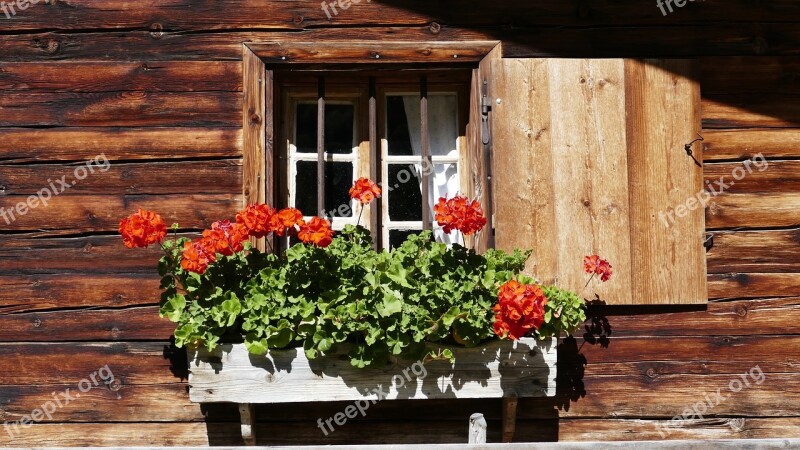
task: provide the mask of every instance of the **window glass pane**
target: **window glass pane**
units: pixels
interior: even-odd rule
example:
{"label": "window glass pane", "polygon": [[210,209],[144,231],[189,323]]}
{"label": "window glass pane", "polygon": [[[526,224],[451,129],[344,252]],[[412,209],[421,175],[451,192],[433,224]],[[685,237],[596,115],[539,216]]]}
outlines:
{"label": "window glass pane", "polygon": [[420,233],[420,230],[389,230],[389,248],[398,248],[406,240],[408,236],[412,235],[416,235]]}
{"label": "window glass pane", "polygon": [[[353,164],[349,162],[325,162],[325,210],[329,212],[337,210],[336,217],[352,217],[353,212],[347,208],[339,208],[343,205],[351,205],[349,190],[353,183]],[[305,216],[317,216],[317,161],[297,161],[296,174],[295,206],[302,211]]]}
{"label": "window glass pane", "polygon": [[[387,96],[387,130],[388,154],[393,156],[398,155],[421,155],[421,132],[420,99],[418,95],[394,95]],[[432,156],[457,156],[457,96],[453,94],[430,94],[428,98],[428,112],[430,151]]]}
{"label": "window glass pane", "polygon": [[388,181],[383,185],[387,187],[389,208],[388,208],[390,221],[422,221],[422,205],[420,181],[418,173],[418,165],[410,164],[388,164]]}
{"label": "window glass pane", "polygon": [[[354,145],[354,131],[355,109],[354,104],[332,104],[326,103],[325,112],[325,151],[332,154],[352,154]],[[317,103],[298,103],[296,122],[297,126],[295,144],[298,152],[305,153],[317,153]]]}

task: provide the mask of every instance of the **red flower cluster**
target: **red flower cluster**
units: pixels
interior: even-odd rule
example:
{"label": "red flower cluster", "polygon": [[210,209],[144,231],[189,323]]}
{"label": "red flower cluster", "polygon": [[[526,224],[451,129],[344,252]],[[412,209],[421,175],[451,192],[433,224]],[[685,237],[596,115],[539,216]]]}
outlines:
{"label": "red flower cluster", "polygon": [[141,209],[140,208],[137,212],[121,221],[119,227],[119,232],[123,237],[125,246],[129,248],[140,247],[145,248],[150,245],[162,242],[167,233],[167,228],[165,223],[159,214]]}
{"label": "red flower cluster", "polygon": [[350,189],[349,192],[350,197],[359,201],[363,205],[367,204],[381,196],[381,188],[375,183],[367,178],[363,177],[358,179]]}
{"label": "red flower cluster", "polygon": [[536,285],[521,284],[512,279],[499,288],[498,302],[494,307],[495,314],[494,331],[498,337],[516,340],[526,335],[531,329],[538,330],[544,321],[544,308],[547,303],[547,299],[540,287]]}
{"label": "red flower cluster", "polygon": [[265,204],[249,205],[242,211],[236,215],[236,223],[241,225],[249,235],[258,238],[262,238],[268,235],[272,230],[270,227],[271,219],[276,213],[275,209]]}
{"label": "red flower cluster", "polygon": [[333,233],[327,220],[315,217],[307,225],[300,210],[293,208],[287,208],[277,212],[266,204],[249,205],[236,215],[236,223],[227,220],[213,223],[210,230],[204,230],[201,237],[185,244],[181,262],[181,266],[188,271],[203,274],[211,263],[215,262],[218,254],[230,256],[237,252],[242,251],[244,242],[251,237],[262,238],[274,232],[278,236],[292,235],[300,231],[300,238],[303,242],[325,247],[331,243]]}
{"label": "red flower cluster", "polygon": [[330,226],[330,223],[325,219],[318,217],[314,217],[307,223],[301,224],[298,237],[302,242],[315,245],[321,247],[326,247],[331,244],[332,241],[333,231]]}
{"label": "red flower cluster", "polygon": [[471,201],[466,197],[461,195],[457,195],[447,201],[443,196],[434,207],[435,217],[438,225],[442,226],[445,233],[449,233],[454,229],[461,231],[466,236],[467,236],[479,231],[488,223],[483,214],[480,204],[477,200]]}
{"label": "red flower cluster", "polygon": [[584,271],[593,276],[596,274],[601,276],[601,281],[604,282],[609,280],[612,274],[612,267],[608,261],[600,258],[598,255],[592,255],[590,256],[585,256],[584,261]]}

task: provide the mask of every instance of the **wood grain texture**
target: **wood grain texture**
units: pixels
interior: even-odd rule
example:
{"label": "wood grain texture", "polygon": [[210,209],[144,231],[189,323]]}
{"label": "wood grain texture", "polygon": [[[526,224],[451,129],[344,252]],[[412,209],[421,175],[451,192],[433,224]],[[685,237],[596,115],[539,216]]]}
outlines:
{"label": "wood grain texture", "polygon": [[0,118],[0,127],[43,126],[92,126],[96,127],[111,126],[154,126],[197,127],[238,126],[240,122],[241,94],[233,92],[152,93],[141,91],[90,93],[58,92],[0,92],[0,108],[5,112]]}
{"label": "wood grain texture", "polygon": [[216,91],[240,92],[242,88],[241,64],[235,62],[209,61],[164,62],[160,61],[125,62],[95,62],[75,61],[76,62],[20,63],[0,63],[0,89],[11,91],[56,91],[79,92],[157,91],[176,92]]}
{"label": "wood grain texture", "polygon": [[703,128],[708,129],[747,128],[763,127],[782,128],[796,128],[800,123],[800,97],[796,95],[782,94],[746,94],[716,95],[711,98],[705,97],[702,102],[703,118]]}
{"label": "wood grain texture", "polygon": [[763,273],[786,273],[797,272],[800,265],[800,228],[781,230],[733,231],[713,232],[713,246],[707,251],[708,274],[728,273],[737,271]]}
{"label": "wood grain texture", "polygon": [[748,273],[733,272],[724,274],[709,274],[708,279],[709,298],[718,299],[776,297],[792,297],[797,295],[800,282],[800,274],[796,273]]}
{"label": "wood grain texture", "polygon": [[[104,156],[90,161],[97,161],[95,174],[89,176],[64,191],[62,195],[91,195],[114,194],[138,195],[187,194],[225,194],[238,191],[242,184],[242,161],[238,160],[134,163],[135,164],[111,162]],[[4,186],[4,194],[22,196],[35,194],[49,185],[49,180],[73,179],[77,167],[85,163],[67,165],[55,164],[20,165],[0,165],[0,185]]]}
{"label": "wood grain texture", "polygon": [[31,129],[19,128],[0,128],[0,163],[30,163],[48,161],[87,161],[103,153],[110,161],[123,160],[174,159],[205,158],[233,158],[242,156],[242,128],[156,128],[79,127],[73,128]]}
{"label": "wood grain texture", "polygon": [[800,156],[800,129],[757,129],[717,130],[704,130],[704,157],[706,161],[729,160],[741,160],[751,158],[761,153],[767,158],[794,158]]}
{"label": "wood grain texture", "polygon": [[[688,116],[685,105],[699,105],[698,85],[691,81],[690,65],[684,61],[669,62],[621,60],[504,59],[495,69],[495,92],[502,102],[496,106],[493,119],[494,159],[501,176],[496,177],[497,244],[500,249],[534,248],[530,271],[544,282],[553,282],[591,298],[596,294],[610,304],[631,304],[706,303],[705,260],[702,245],[704,226],[701,208],[667,226],[658,221],[659,213],[666,214],[702,189],[702,171],[679,151],[691,130],[699,130],[699,109],[690,107]],[[614,282],[585,286],[587,277],[581,269],[584,255],[599,254],[616,268]]]}
{"label": "wood grain texture", "polygon": [[241,196],[232,194],[194,195],[177,194],[156,196],[144,195],[60,195],[51,199],[45,207],[41,202],[35,209],[20,209],[21,202],[27,205],[28,196],[0,196],[0,211],[6,211],[6,216],[1,219],[4,231],[48,230],[52,233],[62,233],[117,232],[120,220],[140,208],[159,212],[168,224],[177,223],[184,229],[209,228],[213,222],[233,215],[241,206]]}
{"label": "wood grain texture", "polygon": [[500,42],[496,41],[436,42],[425,41],[411,42],[357,42],[348,41],[292,42],[260,43],[245,44],[248,48],[268,65],[291,66],[298,64],[371,64],[413,64],[417,65],[428,64],[477,64]]}
{"label": "wood grain texture", "polygon": [[[705,224],[702,207],[690,208],[685,216],[681,214],[689,199],[702,189],[702,169],[679,150],[700,128],[700,97],[699,86],[692,78],[692,64],[687,60],[641,62],[628,60],[625,65],[627,126],[631,240],[631,267],[636,269],[633,273],[633,291],[641,303],[675,303],[698,304],[707,302],[706,265],[703,246]],[[663,215],[674,211],[678,217],[667,226],[663,221]],[[702,161],[702,147],[696,143],[693,147],[695,158]]]}
{"label": "wood grain texture", "polygon": [[314,360],[307,359],[302,349],[271,351],[265,356],[254,356],[249,354],[244,344],[223,345],[210,352],[204,349],[190,351],[190,399],[195,402],[278,403],[313,401],[341,401],[394,399],[481,398],[498,398],[513,392],[522,397],[555,396],[555,371],[556,343],[551,339],[538,342],[533,338],[523,338],[515,343],[494,341],[476,349],[452,348],[456,360],[455,364],[443,362],[396,361],[383,367],[372,370],[353,368],[347,358],[336,354]]}
{"label": "wood grain texture", "polygon": [[723,193],[711,198],[706,209],[706,227],[711,230],[735,228],[752,228],[793,227],[800,226],[800,192],[786,191],[779,193],[761,193],[733,194]]}
{"label": "wood grain texture", "polygon": [[[274,120],[274,107],[267,108],[267,104],[273,105],[273,79],[272,72],[265,70],[264,62],[247,47],[242,46],[244,84],[242,112],[243,139],[242,192],[243,207],[252,204],[267,203],[267,186],[269,186],[270,204],[274,204],[272,200],[272,188],[273,175],[272,152],[267,154],[267,139],[273,140]],[[252,242],[257,249],[264,251],[266,247],[266,240],[251,238]],[[270,151],[274,147],[270,144]]]}

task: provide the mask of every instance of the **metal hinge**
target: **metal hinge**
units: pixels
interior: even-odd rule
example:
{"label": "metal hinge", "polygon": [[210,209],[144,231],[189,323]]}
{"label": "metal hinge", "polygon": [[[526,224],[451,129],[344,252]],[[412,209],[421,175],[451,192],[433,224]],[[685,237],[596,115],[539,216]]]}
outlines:
{"label": "metal hinge", "polygon": [[488,81],[484,79],[482,86],[481,104],[482,124],[482,143],[485,145],[489,145],[490,141],[490,130],[488,118],[489,118],[489,114],[492,110],[491,103],[488,97]]}

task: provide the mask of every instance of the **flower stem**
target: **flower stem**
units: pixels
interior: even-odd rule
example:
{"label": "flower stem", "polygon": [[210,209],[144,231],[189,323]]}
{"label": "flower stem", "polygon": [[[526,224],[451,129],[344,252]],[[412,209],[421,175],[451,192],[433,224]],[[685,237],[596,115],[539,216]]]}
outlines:
{"label": "flower stem", "polygon": [[363,214],[364,208],[365,210],[365,205],[362,204],[362,208],[361,209],[358,218],[356,227],[360,225],[360,221]]}
{"label": "flower stem", "polygon": [[596,273],[593,272],[591,276],[585,285],[584,288],[585,289],[592,280],[594,277]]}

